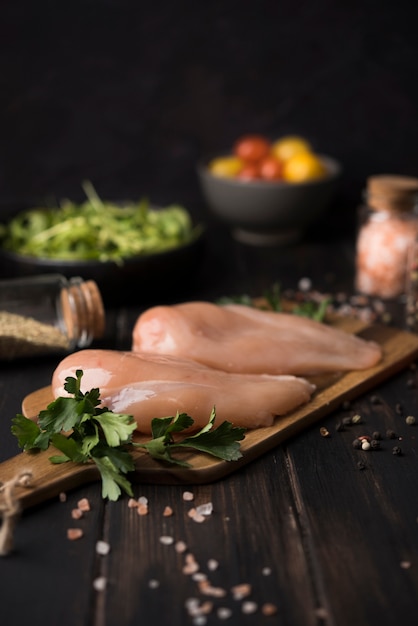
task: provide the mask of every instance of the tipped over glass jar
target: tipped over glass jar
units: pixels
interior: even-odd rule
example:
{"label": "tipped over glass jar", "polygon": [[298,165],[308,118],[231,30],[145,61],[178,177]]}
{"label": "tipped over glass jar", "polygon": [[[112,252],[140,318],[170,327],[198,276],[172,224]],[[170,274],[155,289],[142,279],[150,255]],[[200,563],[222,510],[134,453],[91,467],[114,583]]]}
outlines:
{"label": "tipped over glass jar", "polygon": [[0,280],[0,360],[7,360],[52,354],[65,354],[80,348],[85,348],[105,333],[105,313],[102,298],[97,284],[93,281],[86,281],[78,277],[69,278],[56,274]]}
{"label": "tipped over glass jar", "polygon": [[356,266],[355,287],[360,293],[385,299],[396,298],[406,293],[408,282],[408,258],[418,236],[418,178],[394,175],[378,175],[368,178],[365,196],[365,204],[362,209],[356,245]]}

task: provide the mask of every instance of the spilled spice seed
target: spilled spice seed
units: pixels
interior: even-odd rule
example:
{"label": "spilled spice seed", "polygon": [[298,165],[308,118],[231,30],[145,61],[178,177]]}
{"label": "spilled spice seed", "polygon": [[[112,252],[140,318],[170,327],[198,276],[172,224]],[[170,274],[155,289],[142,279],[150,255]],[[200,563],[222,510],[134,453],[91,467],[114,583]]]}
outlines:
{"label": "spilled spice seed", "polygon": [[330,437],[330,433],[326,427],[321,427],[320,429],[320,433],[322,437]]}
{"label": "spilled spice seed", "polygon": [[405,419],[406,424],[410,426],[413,425],[415,425],[416,421],[415,417],[411,415],[408,415]]}
{"label": "spilled spice seed", "polygon": [[361,449],[362,445],[362,441],[358,438],[356,438],[352,443],[352,447],[356,449]]}
{"label": "spilled spice seed", "polygon": [[365,440],[363,440],[361,444],[361,449],[365,451],[367,451],[371,449],[371,445],[369,441]]}
{"label": "spilled spice seed", "polygon": [[372,435],[372,439],[375,440],[381,440],[382,438],[381,433],[378,431],[374,431]]}
{"label": "spilled spice seed", "polygon": [[261,611],[264,616],[271,616],[276,614],[278,609],[277,610],[277,606],[271,603],[266,603],[262,605],[261,610]]}
{"label": "spilled spice seed", "polygon": [[402,455],[402,451],[400,447],[399,446],[395,446],[392,450],[392,454],[396,456],[398,456]]}
{"label": "spilled spice seed", "polygon": [[386,432],[386,437],[389,439],[396,439],[397,435],[396,434],[392,429],[388,429]]}
{"label": "spilled spice seed", "polygon": [[360,415],[358,414],[356,414],[352,416],[351,421],[354,424],[358,424],[362,422],[362,419]]}

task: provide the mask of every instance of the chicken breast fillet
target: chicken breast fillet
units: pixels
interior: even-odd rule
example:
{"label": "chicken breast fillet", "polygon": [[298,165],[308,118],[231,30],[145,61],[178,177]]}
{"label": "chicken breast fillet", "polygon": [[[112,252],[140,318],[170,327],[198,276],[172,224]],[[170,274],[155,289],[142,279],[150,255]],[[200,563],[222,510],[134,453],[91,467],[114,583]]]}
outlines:
{"label": "chicken breast fillet", "polygon": [[237,304],[221,306],[207,302],[189,302],[170,306],[158,306],[148,309],[138,318],[133,331],[133,351],[168,354],[192,359],[211,367],[229,372],[246,373],[291,374],[301,376],[370,368],[382,358],[382,352],[379,345],[319,322],[293,314],[272,312]]}
{"label": "chicken breast fillet", "polygon": [[271,425],[275,417],[287,413],[309,401],[316,387],[304,379],[288,375],[283,376],[236,374],[222,372],[183,358],[145,353],[137,353],[87,349],[72,354],[64,358],[53,373],[52,388],[54,397],[69,395],[64,390],[65,379],[69,376],[75,377],[76,370],[82,370],[81,391],[86,392],[93,388],[100,388],[102,404],[115,412],[132,414],[137,423],[137,429],[144,433],[151,433],[151,418],[174,416],[178,413],[188,413],[195,421],[193,429],[200,428],[208,422],[212,410],[215,406],[218,424],[226,419],[237,426],[252,428]]}

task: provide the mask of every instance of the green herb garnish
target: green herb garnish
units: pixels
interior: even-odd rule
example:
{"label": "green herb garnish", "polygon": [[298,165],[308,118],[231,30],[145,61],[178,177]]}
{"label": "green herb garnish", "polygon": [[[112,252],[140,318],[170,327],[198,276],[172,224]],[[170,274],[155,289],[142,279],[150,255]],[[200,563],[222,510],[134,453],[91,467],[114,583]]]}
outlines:
{"label": "green herb garnish", "polygon": [[56,207],[35,207],[21,212],[5,224],[0,224],[0,245],[5,250],[28,256],[61,260],[85,260],[114,261],[122,264],[124,259],[139,255],[153,254],[171,249],[192,242],[202,229],[193,226],[191,216],[186,209],[178,205],[171,205],[157,210],[152,208],[147,199],[119,204],[101,200],[90,182],[83,182],[83,188],[88,200],[80,204],[65,200]]}
{"label": "green herb garnish", "polygon": [[[264,293],[264,298],[266,305],[261,304],[246,294],[234,296],[225,296],[217,300],[218,305],[233,304],[240,304],[263,310],[268,310],[281,313],[284,309],[280,285],[276,282],[272,287]],[[300,302],[294,305],[289,312],[297,315],[313,319],[320,322],[324,320],[328,306],[331,302],[331,298],[325,298],[319,302],[308,300]]]}
{"label": "green herb garnish", "polygon": [[94,462],[99,470],[102,481],[102,497],[114,501],[118,499],[123,489],[128,495],[132,495],[132,487],[125,475],[134,470],[134,462],[130,452],[133,446],[141,448],[157,460],[188,467],[188,463],[172,456],[172,450],[194,449],[225,460],[238,460],[241,456],[239,441],[244,438],[245,429],[233,426],[225,421],[218,428],[212,430],[215,419],[215,409],[213,409],[208,422],[200,431],[181,440],[175,439],[175,435],[194,424],[194,420],[186,414],[178,414],[174,417],[156,418],[152,419],[152,439],[145,443],[134,443],[131,438],[136,428],[136,423],[131,415],[114,413],[105,407],[100,407],[100,390],[95,388],[83,394],[80,389],[82,370],[76,370],[76,378],[67,377],[63,388],[73,396],[57,398],[39,413],[37,424],[19,413],[12,421],[11,431],[17,437],[19,446],[26,451],[48,450],[50,443],[63,454],[50,456],[49,460],[54,464],[69,462],[82,463]]}

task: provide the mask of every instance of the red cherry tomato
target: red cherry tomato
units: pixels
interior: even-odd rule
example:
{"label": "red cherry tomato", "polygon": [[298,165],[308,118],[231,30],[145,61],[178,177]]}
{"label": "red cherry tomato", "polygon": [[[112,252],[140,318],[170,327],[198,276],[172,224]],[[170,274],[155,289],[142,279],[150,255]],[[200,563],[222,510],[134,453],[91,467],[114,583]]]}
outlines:
{"label": "red cherry tomato", "polygon": [[233,148],[233,153],[244,161],[249,162],[255,162],[261,160],[270,153],[270,143],[266,138],[261,135],[247,135],[238,139]]}
{"label": "red cherry tomato", "polygon": [[260,179],[260,170],[258,164],[254,163],[247,163],[241,170],[237,175],[236,178],[246,181]]}
{"label": "red cherry tomato", "polygon": [[272,156],[268,156],[262,160],[259,166],[260,177],[265,180],[278,180],[282,179],[283,169],[283,164],[279,160]]}

